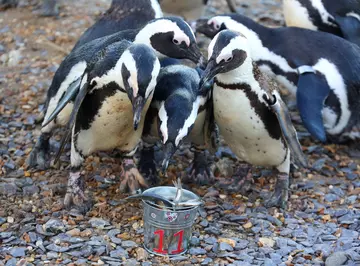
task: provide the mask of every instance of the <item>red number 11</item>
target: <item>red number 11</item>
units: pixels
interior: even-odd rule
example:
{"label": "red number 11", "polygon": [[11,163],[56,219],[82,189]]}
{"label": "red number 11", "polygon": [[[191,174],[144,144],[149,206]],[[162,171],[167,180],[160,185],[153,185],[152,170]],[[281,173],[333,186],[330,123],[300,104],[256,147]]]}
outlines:
{"label": "red number 11", "polygon": [[[165,231],[160,229],[154,232],[155,235],[159,235],[159,244],[158,248],[154,248],[153,251],[159,253],[163,254],[167,254],[167,251],[163,249],[164,232]],[[176,254],[181,253],[184,249],[182,248],[183,236],[183,230],[180,231],[174,234],[174,238],[175,237],[179,236],[178,241],[177,249],[171,252],[172,254]]]}

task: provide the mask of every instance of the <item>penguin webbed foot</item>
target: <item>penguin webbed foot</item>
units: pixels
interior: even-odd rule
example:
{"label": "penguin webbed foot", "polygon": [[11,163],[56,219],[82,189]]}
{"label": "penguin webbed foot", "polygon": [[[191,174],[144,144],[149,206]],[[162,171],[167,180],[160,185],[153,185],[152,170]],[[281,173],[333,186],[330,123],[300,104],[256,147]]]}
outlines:
{"label": "penguin webbed foot", "polygon": [[275,190],[269,199],[265,202],[265,207],[269,208],[274,207],[278,207],[282,209],[285,209],[287,205],[288,198],[289,182],[289,175],[284,173],[282,173],[278,175],[275,187]]}
{"label": "penguin webbed foot", "polygon": [[64,200],[64,204],[66,208],[66,209],[71,210],[69,209],[74,208],[83,214],[84,214],[90,210],[93,205],[93,201],[86,196],[84,190],[85,192],[85,182],[83,177],[80,172],[71,172],[69,176],[67,190]]}
{"label": "penguin webbed foot", "polygon": [[44,170],[49,168],[50,165],[49,160],[49,141],[50,135],[48,134],[41,134],[41,135],[34,146],[29,156],[26,161],[27,168],[32,169]]}
{"label": "penguin webbed foot", "polygon": [[139,163],[139,169],[140,173],[144,176],[145,180],[151,185],[155,185],[157,184],[159,180],[156,167],[154,151],[154,147],[144,147],[141,151]]}
{"label": "penguin webbed foot", "polygon": [[191,167],[190,174],[187,181],[195,182],[196,184],[203,185],[207,185],[212,183],[215,179],[214,175],[211,170],[208,161],[208,157],[206,153],[206,150],[195,150],[194,153],[194,159]]}
{"label": "penguin webbed foot", "polygon": [[232,181],[233,182],[229,183],[220,184],[220,187],[225,189],[231,192],[236,192],[246,196],[247,195],[252,192],[253,180],[252,173],[251,169],[252,169],[250,165],[246,164],[241,164],[239,168],[238,168],[236,172],[231,179]]}
{"label": "penguin webbed foot", "polygon": [[123,192],[129,191],[131,194],[135,194],[140,188],[146,188],[148,187],[147,183],[144,178],[140,173],[136,165],[135,164],[133,159],[124,159],[123,164],[123,179],[120,184],[120,191]]}

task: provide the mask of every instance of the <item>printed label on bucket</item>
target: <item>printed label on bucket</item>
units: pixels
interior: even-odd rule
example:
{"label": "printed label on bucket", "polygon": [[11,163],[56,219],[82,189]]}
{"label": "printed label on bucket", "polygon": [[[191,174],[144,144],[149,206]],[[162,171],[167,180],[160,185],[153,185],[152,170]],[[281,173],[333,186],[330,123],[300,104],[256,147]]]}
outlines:
{"label": "printed label on bucket", "polygon": [[170,223],[173,222],[177,219],[178,215],[177,213],[171,212],[166,212],[165,215],[165,217]]}
{"label": "printed label on bucket", "polygon": [[145,249],[151,253],[159,255],[166,255],[170,256],[177,255],[185,253],[188,248],[189,242],[191,235],[191,227],[182,229],[164,229],[154,226],[150,226],[145,228],[144,237],[144,245]]}
{"label": "printed label on bucket", "polygon": [[[153,249],[154,252],[162,254],[168,254],[169,251],[165,249],[164,248],[164,235],[165,231],[160,229],[156,231],[153,233],[159,236],[158,245],[158,247],[154,248]],[[184,232],[185,231],[181,230],[172,235],[175,238],[177,238],[177,248],[176,250],[172,250],[170,254],[174,255],[177,254],[182,253],[184,250],[183,246],[182,248],[183,242],[183,238]]]}

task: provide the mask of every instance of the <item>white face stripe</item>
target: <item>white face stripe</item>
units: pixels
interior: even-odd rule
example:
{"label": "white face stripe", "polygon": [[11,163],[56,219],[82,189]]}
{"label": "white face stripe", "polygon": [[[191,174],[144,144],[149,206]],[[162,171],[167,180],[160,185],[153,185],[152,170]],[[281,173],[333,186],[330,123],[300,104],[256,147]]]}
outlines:
{"label": "white face stripe", "polygon": [[318,29],[313,23],[310,18],[308,11],[305,7],[302,6],[298,0],[284,0],[283,3],[283,11],[285,20],[288,27],[292,26],[310,29],[312,30],[316,30]]}
{"label": "white face stripe", "polygon": [[189,134],[189,128],[195,123],[198,113],[199,107],[205,104],[206,100],[206,97],[204,97],[198,96],[196,100],[193,104],[192,110],[189,117],[185,120],[183,127],[180,129],[178,134],[175,140],[175,145],[178,146],[181,140]]}
{"label": "white face stripe", "polygon": [[215,34],[217,35],[213,38],[208,47],[208,60],[210,60],[210,58],[211,58],[213,54],[213,50],[219,36],[220,32],[217,34]]}
{"label": "white face stripe", "polygon": [[251,56],[249,53],[248,43],[246,39],[242,36],[238,36],[238,37],[232,39],[226,47],[224,47],[219,55],[216,59],[216,63],[219,64],[222,60],[226,60],[225,61],[233,56],[233,50],[238,49],[244,50],[247,54],[247,56]]}
{"label": "white face stripe", "polygon": [[329,86],[334,92],[334,93],[338,98],[340,103],[341,111],[342,112],[338,123],[335,127],[327,130],[330,134],[340,134],[344,129],[347,125],[351,116],[351,111],[349,110],[348,99],[346,90],[346,86],[342,77],[339,71],[335,65],[326,59],[322,58],[312,67],[316,70],[320,72],[324,75]]}
{"label": "white face stripe", "polygon": [[354,12],[349,12],[351,13],[347,13],[346,16],[351,17],[353,17],[360,21],[360,15]]}
{"label": "white face stripe", "polygon": [[162,134],[163,140],[164,145],[168,139],[167,122],[168,118],[167,113],[165,109],[165,105],[164,102],[161,102],[161,107],[158,114],[161,122],[160,129],[160,130]]}
{"label": "white face stripe", "polygon": [[138,94],[137,72],[136,63],[130,52],[127,49],[121,56],[113,68],[109,70],[103,75],[100,77],[96,77],[91,80],[90,85],[95,81],[97,84],[92,91],[96,89],[102,88],[111,82],[115,82],[115,83],[124,90],[125,88],[121,72],[123,62],[130,73],[130,76],[128,80],[129,85],[133,88],[134,97]]}
{"label": "white face stripe", "polygon": [[152,74],[152,78],[146,90],[145,94],[145,98],[148,98],[149,96],[154,90],[156,86],[157,82],[157,78],[159,74],[161,66],[159,61],[160,60],[156,59],[155,64],[153,68]]}
{"label": "white face stripe", "polygon": [[158,0],[150,0],[151,5],[153,10],[154,10],[155,14],[155,18],[158,18],[163,17],[163,13],[162,11],[159,3]]}
{"label": "white face stripe", "polygon": [[261,60],[265,60],[270,61],[275,64],[281,69],[285,72],[290,72],[297,73],[296,69],[291,68],[285,58],[282,57],[269,50],[268,48],[263,46],[262,42],[257,34],[253,31],[242,24],[234,20],[228,16],[217,16],[212,19],[216,19],[220,24],[224,23],[227,29],[240,33],[248,40],[252,59],[255,61]]}
{"label": "white face stripe", "polygon": [[128,83],[131,88],[132,88],[134,97],[137,97],[139,89],[138,84],[138,80],[137,71],[136,62],[133,57],[129,50],[126,50],[121,57],[124,64],[130,73],[130,77],[128,79]]}
{"label": "white face stripe", "polygon": [[[150,41],[150,37],[156,33],[164,33],[173,31],[174,33],[174,39],[175,39],[181,43],[181,42],[185,42],[188,47],[190,45],[190,41],[189,37],[185,34],[185,32],[180,29],[175,22],[165,19],[160,19],[148,24],[139,32],[134,41],[134,43],[140,43],[145,44],[151,47]],[[189,27],[191,30],[190,26]]]}
{"label": "white face stripe", "polygon": [[329,13],[325,8],[322,2],[322,0],[310,0],[311,3],[314,8],[317,9],[321,17],[322,21],[326,24],[336,27],[337,27],[337,25],[331,22],[330,19],[334,19],[335,18],[331,15]]}

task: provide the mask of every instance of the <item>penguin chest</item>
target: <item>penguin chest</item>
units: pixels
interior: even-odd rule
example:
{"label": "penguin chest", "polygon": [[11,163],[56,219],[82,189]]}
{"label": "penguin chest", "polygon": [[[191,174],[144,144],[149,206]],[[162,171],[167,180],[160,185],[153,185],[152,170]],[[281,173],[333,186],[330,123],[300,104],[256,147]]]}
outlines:
{"label": "penguin chest", "polygon": [[[262,166],[278,166],[283,162],[286,155],[286,149],[280,138],[276,139],[270,136],[269,132],[265,126],[258,112],[251,103],[245,92],[241,90],[237,90],[223,89],[215,84],[214,95],[214,110],[215,120],[219,127],[221,136],[222,135],[226,143],[239,158],[251,164]],[[275,126],[280,127],[277,123]]]}
{"label": "penguin chest", "polygon": [[144,124],[144,118],[151,99],[145,105],[142,113],[142,117],[137,130],[135,131],[133,127],[133,112],[132,105],[126,93],[118,91],[115,94],[109,97],[105,98],[93,121],[88,129],[82,129],[78,132],[77,139],[77,148],[85,155],[89,154],[95,151],[104,150],[109,150],[117,148],[124,152],[129,152],[135,149],[141,138]]}
{"label": "penguin chest", "polygon": [[160,138],[158,130],[159,127],[158,122],[158,108],[151,105],[146,115],[143,133],[142,137],[143,141],[147,144],[156,144],[157,142]]}
{"label": "penguin chest", "polygon": [[192,130],[189,135],[190,141],[194,144],[198,146],[201,146],[205,144],[204,134],[204,127],[207,111],[206,113],[206,109],[205,109],[198,113],[198,114]]}
{"label": "penguin chest", "polygon": [[162,10],[167,13],[175,14],[180,15],[184,17],[188,20],[194,20],[202,16],[203,16],[206,7],[203,3],[203,0],[162,0],[161,3]]}
{"label": "penguin chest", "polygon": [[317,30],[317,28],[313,23],[311,20],[308,10],[299,3],[299,0],[284,0],[283,3],[283,9],[285,21],[287,26],[289,27],[291,26],[305,28],[313,30]]}

